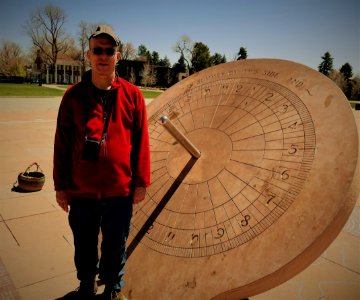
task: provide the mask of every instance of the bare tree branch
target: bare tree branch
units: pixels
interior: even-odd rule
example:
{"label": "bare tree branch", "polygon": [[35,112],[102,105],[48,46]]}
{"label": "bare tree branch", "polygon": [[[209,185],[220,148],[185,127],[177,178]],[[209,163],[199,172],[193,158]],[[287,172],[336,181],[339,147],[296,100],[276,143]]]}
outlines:
{"label": "bare tree branch", "polygon": [[61,8],[48,4],[34,12],[26,23],[28,36],[32,39],[32,44],[39,49],[43,58],[54,67],[57,61],[58,55],[60,53],[66,53],[70,47],[71,41],[63,29],[66,19],[65,13]]}

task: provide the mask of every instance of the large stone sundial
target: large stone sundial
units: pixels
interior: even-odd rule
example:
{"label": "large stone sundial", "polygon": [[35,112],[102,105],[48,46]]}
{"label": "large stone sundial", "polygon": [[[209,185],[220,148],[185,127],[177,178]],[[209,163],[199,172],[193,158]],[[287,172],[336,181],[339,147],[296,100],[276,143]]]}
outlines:
{"label": "large stone sundial", "polygon": [[[351,109],[345,97],[335,84],[321,74],[305,66],[283,60],[256,59],[228,63],[204,70],[182,81],[165,92],[148,106],[148,113],[152,169],[152,182],[144,202],[134,207],[132,226],[128,243],[128,259],[126,273],[126,291],[131,299],[240,299],[263,292],[289,279],[305,268],[322,253],[338,234],[354,206],[359,189],[359,172],[356,168],[358,155],[358,134]],[[181,140],[185,138],[194,150],[190,151]]]}

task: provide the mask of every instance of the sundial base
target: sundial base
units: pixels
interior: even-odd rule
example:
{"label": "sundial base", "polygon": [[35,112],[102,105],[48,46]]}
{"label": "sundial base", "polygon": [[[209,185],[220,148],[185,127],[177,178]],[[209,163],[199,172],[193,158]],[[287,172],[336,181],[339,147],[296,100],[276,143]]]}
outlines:
{"label": "sundial base", "polygon": [[[341,230],[355,204],[360,188],[359,169],[355,170],[358,156],[358,135],[352,112],[346,98],[333,82],[319,73],[302,65],[282,60],[243,60],[213,67],[188,78],[166,91],[148,107],[152,165],[152,183],[144,202],[135,207],[129,241],[130,249],[126,272],[126,291],[131,299],[239,299],[259,294],[284,282],[303,270],[325,250]],[[191,156],[164,128],[159,119],[166,115],[201,152],[200,158],[191,160]]]}

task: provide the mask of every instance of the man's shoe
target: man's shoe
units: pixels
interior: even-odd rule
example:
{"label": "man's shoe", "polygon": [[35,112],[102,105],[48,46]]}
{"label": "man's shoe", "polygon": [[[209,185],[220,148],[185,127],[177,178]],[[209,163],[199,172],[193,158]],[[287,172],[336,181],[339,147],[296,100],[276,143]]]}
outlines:
{"label": "man's shoe", "polygon": [[97,290],[97,285],[95,281],[93,282],[86,282],[88,283],[81,282],[79,287],[74,291],[72,291],[60,298],[55,299],[58,300],[88,300],[95,299],[95,297]]}
{"label": "man's shoe", "polygon": [[102,300],[128,300],[126,296],[120,291],[114,291],[116,290],[109,291],[105,289],[104,293],[102,295]]}

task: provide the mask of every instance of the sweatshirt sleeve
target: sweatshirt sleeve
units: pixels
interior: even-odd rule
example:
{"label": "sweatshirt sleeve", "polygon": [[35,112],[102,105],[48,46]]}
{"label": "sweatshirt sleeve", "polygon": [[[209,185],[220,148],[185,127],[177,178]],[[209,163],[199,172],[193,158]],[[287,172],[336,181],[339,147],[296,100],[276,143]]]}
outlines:
{"label": "sweatshirt sleeve", "polygon": [[132,148],[131,161],[133,177],[133,187],[148,187],[150,184],[150,151],[146,107],[145,101],[139,89],[137,89],[135,93],[135,110],[134,127],[132,139]]}
{"label": "sweatshirt sleeve", "polygon": [[63,98],[60,105],[57,118],[57,122],[55,134],[54,145],[53,168],[53,174],[54,186],[56,191],[64,190],[68,189],[69,176],[71,161],[71,153],[72,125],[72,120],[70,108],[69,103],[69,97],[67,92]]}

